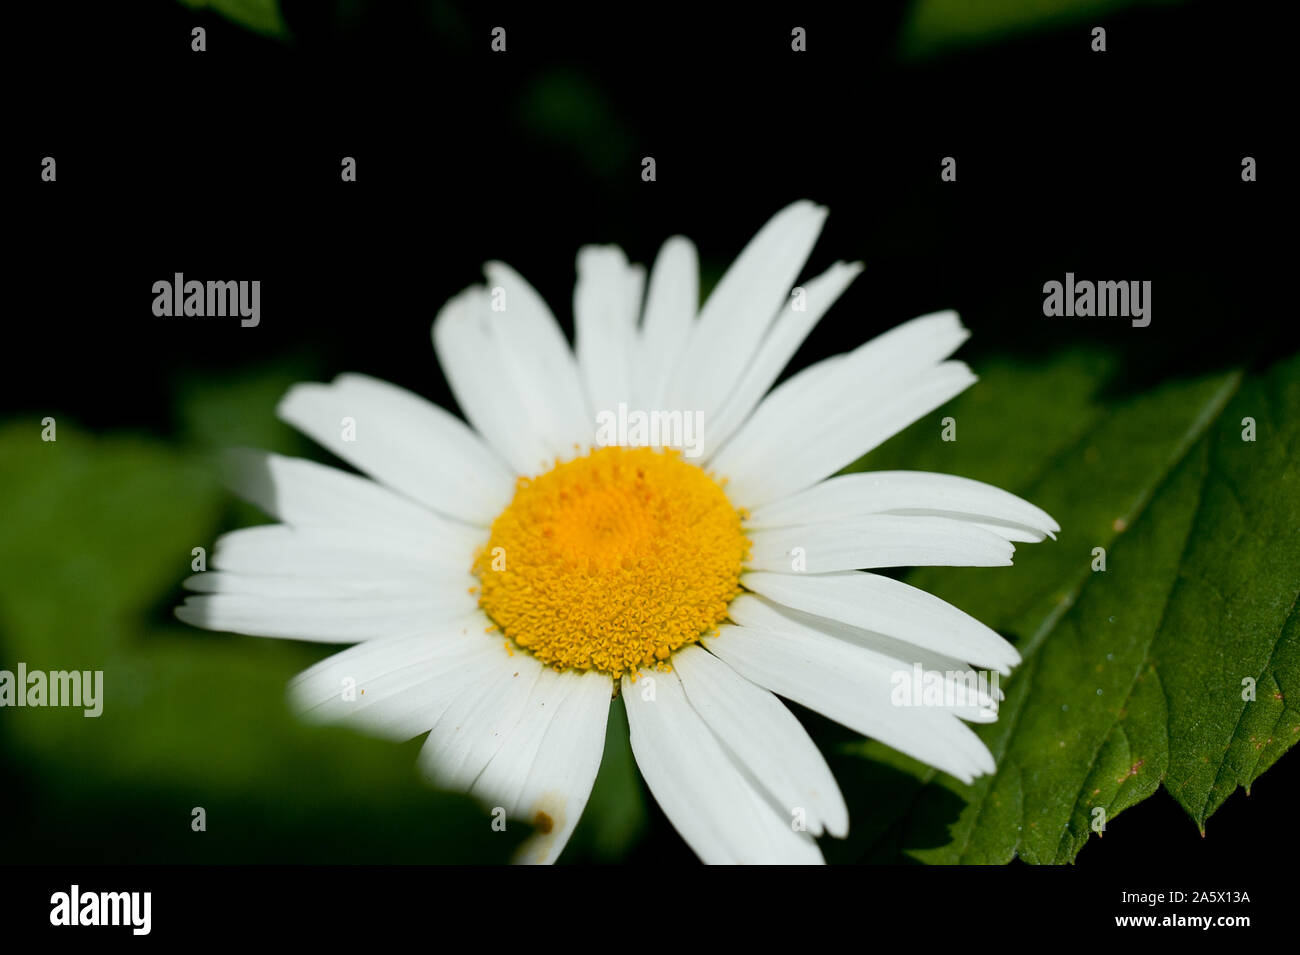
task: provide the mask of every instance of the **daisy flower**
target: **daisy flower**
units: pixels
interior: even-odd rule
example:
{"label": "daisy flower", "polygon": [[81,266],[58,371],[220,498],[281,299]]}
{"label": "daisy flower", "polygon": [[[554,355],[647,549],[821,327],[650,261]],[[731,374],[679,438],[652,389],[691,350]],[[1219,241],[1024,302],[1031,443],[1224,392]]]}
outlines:
{"label": "daisy flower", "polygon": [[423,774],[440,786],[461,789],[535,827],[520,856],[524,861],[554,861],[580,819],[598,770],[612,695],[624,695],[634,756],[649,790],[687,843],[706,862],[822,862],[815,836],[847,834],[848,812],[829,767],[782,696],[965,781],[994,770],[992,755],[967,723],[995,719],[998,692],[984,687],[944,705],[898,705],[899,675],[922,671],[949,688],[974,668],[1007,674],[1019,655],[1000,635],[944,601],[872,569],[917,565],[1009,565],[1015,541],[1040,541],[1059,528],[1044,511],[1002,490],[960,477],[921,472],[836,473],[975,382],[974,374],[950,356],[969,335],[954,312],[927,314],[774,385],[797,348],[862,267],[841,262],[792,290],[825,220],[826,209],[801,200],[764,225],[700,307],[696,249],[680,236],[665,242],[648,276],[615,246],[586,247],[577,254],[574,351],[541,296],[506,264],[488,263],[485,283],[451,298],[432,324],[436,355],[468,423],[414,393],[356,373],[290,388],[277,414],[365,475],[272,454],[236,452],[229,476],[235,489],[281,522],[227,533],[215,545],[211,571],[190,577],[180,619],[213,630],[351,645],[295,678],[290,701],[310,720],[341,721],[396,741],[427,734],[418,758]]}

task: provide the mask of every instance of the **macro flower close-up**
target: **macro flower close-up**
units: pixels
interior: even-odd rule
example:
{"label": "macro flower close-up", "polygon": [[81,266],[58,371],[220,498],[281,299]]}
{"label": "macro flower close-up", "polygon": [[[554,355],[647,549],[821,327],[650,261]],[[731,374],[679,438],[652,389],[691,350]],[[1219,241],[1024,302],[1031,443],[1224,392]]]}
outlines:
{"label": "macro flower close-up", "polygon": [[[0,907],[8,935],[89,941],[152,935],[172,949],[197,941],[358,947],[429,934],[433,911],[515,944],[525,929],[498,890],[503,866],[537,866],[535,878],[629,883],[712,865],[837,866],[818,909],[939,931],[1113,941],[1142,927],[1230,930],[1285,923],[1300,738],[1300,338],[1286,321],[1284,245],[1268,241],[1290,193],[1282,131],[1290,100],[1281,6],[1127,0],[903,0],[776,9],[660,4],[628,11],[444,0],[165,0],[73,6],[54,0],[16,6],[19,70],[9,187],[14,248],[0,430],[0,863],[16,876]],[[771,943],[770,917],[725,919],[709,904],[668,906],[677,936]],[[962,909],[961,925],[936,917],[936,899]]]}
{"label": "macro flower close-up", "polygon": [[[842,473],[846,467],[972,385],[977,376],[953,355],[970,334],[953,311],[926,315],[781,379],[800,345],[863,268],[840,262],[812,278],[802,273],[827,216],[825,208],[800,200],[777,213],[747,245],[702,303],[695,247],[681,236],[666,240],[648,273],[612,245],[578,251],[571,348],[551,309],[520,275],[499,261],[486,265],[486,281],[451,298],[432,321],[433,348],[465,419],[403,388],[360,374],[293,386],[278,405],[278,415],[359,472],[247,449],[231,453],[227,478],[236,491],[280,522],[235,530],[218,539],[208,570],[185,581],[192,592],[176,615],[199,628],[350,646],[299,674],[288,691],[295,709],[309,721],[341,722],[398,742],[422,736],[419,769],[436,786],[463,790],[534,828],[519,861],[554,862],[581,817],[600,765],[612,695],[622,694],[637,766],[655,800],[699,859],[711,863],[822,862],[818,836],[845,837],[850,815],[826,760],[782,697],[965,782],[995,770],[994,756],[968,725],[997,719],[999,682],[1021,659],[1010,642],[960,609],[880,570],[916,566],[1000,567],[1011,564],[1015,543],[1040,542],[1060,529],[1045,511],[997,487],[951,474],[900,470]],[[914,675],[940,690],[937,702],[899,693]]]}

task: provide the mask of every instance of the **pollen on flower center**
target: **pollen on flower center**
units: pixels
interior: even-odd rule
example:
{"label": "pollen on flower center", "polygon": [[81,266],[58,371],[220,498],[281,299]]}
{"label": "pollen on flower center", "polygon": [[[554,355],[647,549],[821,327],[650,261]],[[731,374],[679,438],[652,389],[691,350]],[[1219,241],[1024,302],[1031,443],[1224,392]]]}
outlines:
{"label": "pollen on flower center", "polygon": [[477,554],[473,568],[481,583],[479,604],[505,635],[544,663],[560,668],[595,669],[617,675],[667,659],[673,651],[697,641],[724,620],[730,601],[740,592],[739,577],[750,546],[741,528],[741,517],[712,476],[681,458],[679,452],[605,446],[533,478],[520,478],[512,501],[494,522],[487,546]]}

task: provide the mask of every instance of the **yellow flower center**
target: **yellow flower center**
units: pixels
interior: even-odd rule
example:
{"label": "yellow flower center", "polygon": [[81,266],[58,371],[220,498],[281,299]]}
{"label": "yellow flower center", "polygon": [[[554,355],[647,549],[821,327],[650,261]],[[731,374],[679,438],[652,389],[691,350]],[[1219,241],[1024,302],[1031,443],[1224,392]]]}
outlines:
{"label": "yellow flower center", "polygon": [[742,532],[741,517],[712,475],[683,460],[678,452],[605,446],[532,479],[519,478],[512,501],[493,523],[488,545],[477,555],[472,569],[481,581],[479,605],[506,636],[544,662],[557,668],[597,669],[616,676],[667,659],[673,651],[697,641],[724,620],[730,601],[740,592],[739,577],[751,545]]}

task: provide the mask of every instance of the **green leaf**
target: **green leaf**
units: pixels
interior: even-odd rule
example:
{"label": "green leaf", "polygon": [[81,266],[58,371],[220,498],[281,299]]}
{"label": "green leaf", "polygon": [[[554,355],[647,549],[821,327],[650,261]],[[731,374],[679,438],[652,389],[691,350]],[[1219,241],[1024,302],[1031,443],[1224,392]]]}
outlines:
{"label": "green leaf", "polygon": [[281,38],[287,36],[287,27],[280,10],[279,0],[180,0],[181,3],[193,9],[209,7],[215,12],[253,32],[272,37]]}
{"label": "green leaf", "polygon": [[56,441],[41,441],[41,426],[37,420],[14,421],[0,428],[0,499],[7,502],[4,534],[0,536],[0,624],[17,649],[32,651],[89,651],[86,624],[109,641],[94,652],[120,647],[129,637],[125,629],[130,620],[146,613],[171,586],[189,573],[192,547],[207,546],[222,504],[214,477],[193,458],[179,455],[144,437],[123,435],[107,441],[77,430],[71,422],[58,415]]}
{"label": "green leaf", "polygon": [[[1007,363],[986,367],[982,382],[939,414],[957,419],[958,441],[940,442],[938,421],[924,421],[858,466],[944,470],[998,483],[1045,507],[1063,526],[1059,541],[1021,547],[1011,570],[930,568],[908,578],[1011,636],[1025,660],[1002,685],[1007,694],[997,723],[978,728],[999,763],[997,773],[967,786],[870,742],[849,744],[841,755],[870,759],[847,773],[859,812],[872,820],[838,853],[937,862],[1069,862],[1090,837],[1094,819],[1111,819],[1164,785],[1203,831],[1206,820],[1238,786],[1249,786],[1300,737],[1300,626],[1295,619],[1300,570],[1300,355],[1256,377],[1233,373],[1171,381],[1142,394],[1106,394],[1081,387],[1107,369],[1106,358],[1074,354],[1028,369]],[[1255,419],[1257,441],[1242,440],[1244,418]],[[1105,548],[1106,571],[1092,570],[1096,547]],[[1255,698],[1243,700],[1243,681],[1255,681]],[[870,806],[872,790],[886,794],[878,807]]]}

